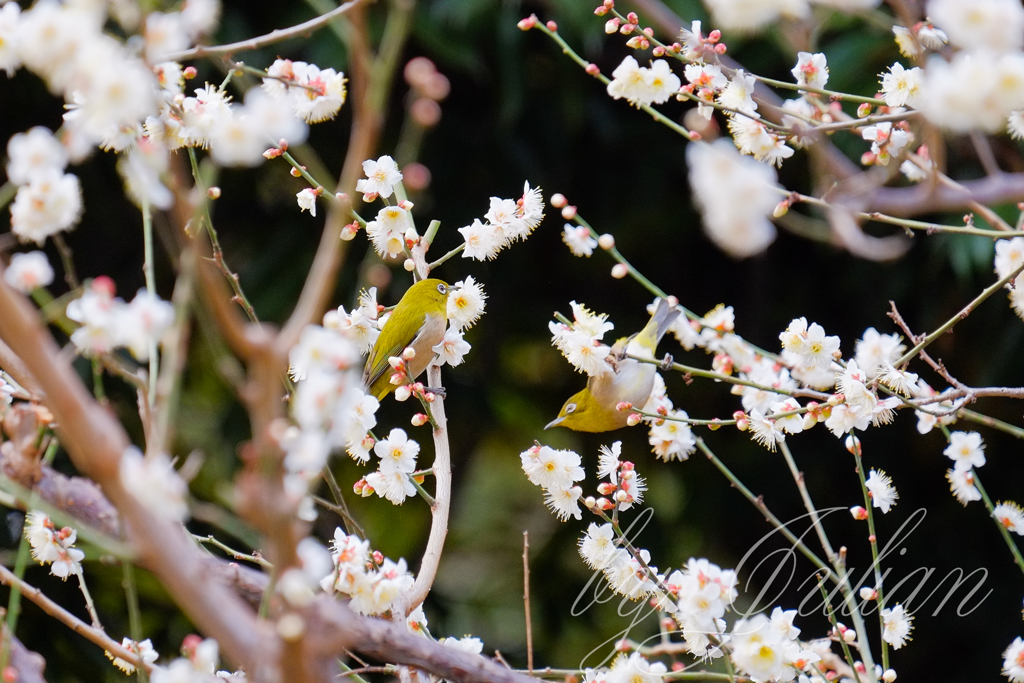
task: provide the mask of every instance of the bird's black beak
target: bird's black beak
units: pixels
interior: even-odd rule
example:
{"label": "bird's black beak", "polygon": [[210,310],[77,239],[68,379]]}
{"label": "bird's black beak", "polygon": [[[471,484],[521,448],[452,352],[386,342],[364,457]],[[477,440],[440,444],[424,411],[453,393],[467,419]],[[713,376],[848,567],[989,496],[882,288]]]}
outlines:
{"label": "bird's black beak", "polygon": [[559,425],[564,421],[564,417],[560,416],[546,425],[544,428],[546,430]]}

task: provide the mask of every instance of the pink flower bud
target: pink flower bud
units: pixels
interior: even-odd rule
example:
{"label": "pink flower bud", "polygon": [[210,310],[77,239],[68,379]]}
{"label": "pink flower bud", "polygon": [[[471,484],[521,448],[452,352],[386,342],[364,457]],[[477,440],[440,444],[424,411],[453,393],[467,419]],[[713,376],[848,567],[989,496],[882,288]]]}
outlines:
{"label": "pink flower bud", "polygon": [[[856,637],[856,633],[851,629],[844,633],[844,640],[847,640],[848,643],[854,641]],[[855,661],[854,667],[858,672],[862,674],[866,672],[866,668],[863,662],[859,661]]]}
{"label": "pink flower bud", "polygon": [[370,449],[375,445],[376,441],[371,435],[367,434],[363,438],[361,442],[361,446],[366,450]]}
{"label": "pink flower bud", "polygon": [[862,455],[862,447],[860,439],[854,435],[848,435],[845,441],[845,446],[848,452],[857,456]]}
{"label": "pink flower bud", "polygon": [[616,404],[616,411],[620,412],[624,412],[628,411],[632,409],[632,404],[629,402],[621,401]]}
{"label": "pink flower bud", "polygon": [[642,36],[634,36],[626,41],[626,46],[633,49],[643,49],[644,40]]}
{"label": "pink flower bud", "polygon": [[563,194],[559,193],[554,193],[550,198],[550,203],[553,208],[560,209],[567,205],[567,199]]}
{"label": "pink flower bud", "polygon": [[624,264],[618,262],[611,270],[611,276],[616,279],[621,279],[627,276],[629,272],[628,267]]}
{"label": "pink flower bud", "polygon": [[344,241],[350,241],[356,237],[360,225],[356,222],[349,224],[345,226],[341,232],[340,238]]}
{"label": "pink flower bud", "polygon": [[649,38],[653,37],[654,32],[652,28],[648,27],[645,27],[642,31],[645,36]]}
{"label": "pink flower bud", "polygon": [[614,8],[614,0],[603,0],[603,6],[610,10]]}
{"label": "pink flower bud", "polygon": [[788,200],[783,200],[777,204],[773,212],[773,216],[776,218],[780,218],[787,214],[790,208],[790,204]]}
{"label": "pink flower bud", "polygon": [[562,218],[566,220],[571,220],[575,218],[577,214],[577,207],[570,205],[566,205],[568,206],[563,207],[561,211]]}
{"label": "pink flower bud", "polygon": [[411,424],[418,427],[428,422],[429,419],[427,415],[423,413],[416,413],[411,419]]}
{"label": "pink flower bud", "polygon": [[661,57],[665,54],[666,50],[664,46],[656,46],[652,52],[653,56],[657,57]]}
{"label": "pink flower bud", "polygon": [[432,392],[426,392],[423,396],[424,400],[428,403],[432,403],[436,400],[436,395]]}
{"label": "pink flower bud", "polygon": [[628,416],[627,421],[627,426],[634,426],[640,423],[642,418],[640,414],[637,413],[633,413]]}
{"label": "pink flower bud", "polygon": [[198,73],[196,67],[192,66],[188,66],[183,70],[182,74],[185,79],[190,80],[196,77]]}
{"label": "pink flower bud", "polygon": [[878,596],[877,590],[867,586],[861,588],[859,592],[859,596],[864,600],[876,600]]}
{"label": "pink flower bud", "polygon": [[855,506],[850,508],[850,512],[853,518],[860,521],[866,520],[868,517],[868,512],[864,507],[860,506]]}
{"label": "pink flower bud", "polygon": [[689,134],[689,139],[692,141],[699,141],[702,139],[702,135],[699,132],[695,131],[690,131]]}
{"label": "pink flower bud", "polygon": [[614,503],[603,497],[596,500],[596,507],[601,510],[607,511],[615,507]]}
{"label": "pink flower bud", "polygon": [[607,14],[609,10],[603,5],[596,7],[593,13],[597,16],[603,16]]}
{"label": "pink flower bud", "polygon": [[377,550],[372,552],[372,558],[375,564],[379,565],[383,564],[385,558],[381,552]]}
{"label": "pink flower bud", "polygon": [[605,23],[604,29],[606,34],[614,34],[619,28],[621,21],[617,18],[612,18]]}
{"label": "pink flower bud", "polygon": [[546,26],[549,31],[553,32],[557,32],[558,30],[558,26],[556,22],[552,20],[546,23]]}
{"label": "pink flower bud", "polygon": [[220,199],[221,194],[221,190],[218,186],[213,186],[207,189],[207,197],[212,200]]}
{"label": "pink flower bud", "polygon": [[872,105],[868,103],[862,103],[858,106],[857,113],[858,118],[862,118],[866,117],[871,114],[872,110]]}
{"label": "pink flower bud", "polygon": [[598,485],[597,490],[601,495],[609,495],[615,492],[616,486],[607,482],[603,482]]}
{"label": "pink flower bud", "polygon": [[727,47],[725,43],[718,43],[715,47],[714,51],[721,56],[727,52]]}
{"label": "pink flower bud", "polygon": [[290,174],[294,177],[301,177],[301,173],[299,169],[293,166],[290,170]]}
{"label": "pink flower bud", "polygon": [[707,40],[712,43],[717,43],[721,38],[721,31],[717,29],[710,31]]}
{"label": "pink flower bud", "polygon": [[282,152],[279,148],[274,147],[268,149],[263,153],[263,157],[269,160],[281,156]]}
{"label": "pink flower bud", "polygon": [[638,15],[634,12],[629,12],[626,17],[628,22],[632,24],[638,24],[639,20]]}
{"label": "pink flower bud", "polygon": [[537,19],[535,15],[531,15],[530,17],[525,18],[518,22],[517,26],[521,30],[526,31],[536,27]]}
{"label": "pink flower bud", "polygon": [[400,402],[406,401],[411,396],[411,392],[408,385],[403,385],[398,387],[395,391],[395,399]]}

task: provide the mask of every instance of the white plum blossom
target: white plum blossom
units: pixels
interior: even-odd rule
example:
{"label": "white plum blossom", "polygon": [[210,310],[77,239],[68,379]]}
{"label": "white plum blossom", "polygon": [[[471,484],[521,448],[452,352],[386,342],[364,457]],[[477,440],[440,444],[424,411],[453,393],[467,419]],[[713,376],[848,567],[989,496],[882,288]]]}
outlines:
{"label": "white plum blossom", "polygon": [[798,52],[798,62],[791,72],[799,85],[803,85],[822,90],[828,81],[829,73],[826,56],[822,53]]}
{"label": "white plum blossom", "polygon": [[763,252],[776,237],[776,231],[769,219],[779,200],[777,177],[774,169],[740,155],[726,139],[710,143],[690,143],[686,150],[690,184],[695,201],[702,214],[705,231],[714,243],[733,257],[746,258]]}
{"label": "white plum blossom", "polygon": [[[345,75],[331,68],[323,69],[314,64],[283,59],[278,59],[266,70],[270,78],[263,79],[263,90],[275,98],[288,104],[297,117],[311,124],[334,118],[347,98]],[[388,197],[390,193],[376,192],[381,196]],[[368,178],[376,171],[366,172]],[[397,171],[397,167],[393,168],[384,172]],[[362,188],[357,186],[357,191],[364,192]],[[391,181],[392,186],[398,181]]]}
{"label": "white plum blossom", "polygon": [[71,174],[65,174],[53,166],[31,174],[28,182],[20,187],[10,208],[11,218],[11,230],[21,242],[33,241],[41,246],[47,237],[73,227],[78,221],[82,212],[81,190],[78,178]]}
{"label": "white plum blossom", "polygon": [[[924,97],[920,108],[932,123],[956,132],[967,132],[973,129],[995,132],[1004,128],[1009,114],[1016,110],[1024,109],[1024,54],[1016,52],[999,55],[987,52],[970,53],[960,52],[949,62],[938,56],[931,57],[927,65],[923,87]],[[969,82],[969,89],[963,86]]]}
{"label": "white plum blossom", "polygon": [[471,345],[464,340],[462,332],[454,328],[449,328],[446,332],[441,342],[431,348],[437,355],[442,364],[446,364],[452,367],[460,365],[463,361],[465,356],[471,349]]}
{"label": "white plum blossom", "polygon": [[596,376],[612,371],[607,359],[612,349],[600,341],[605,333],[614,327],[612,323],[607,322],[607,315],[594,313],[584,306],[570,301],[574,316],[574,322],[571,326],[557,321],[551,321],[548,326],[552,334],[552,343],[577,370],[591,376]]}
{"label": "white plum blossom", "polygon": [[840,353],[840,339],[836,336],[827,336],[823,328],[817,323],[808,324],[804,317],[793,320],[784,332],[780,334],[783,349],[792,353],[799,359],[802,364],[808,365],[821,369],[826,369],[831,365],[833,358]]}
{"label": "white plum blossom", "polygon": [[4,272],[4,281],[10,286],[17,290],[27,294],[40,287],[45,287],[51,284],[54,278],[54,272],[45,254],[41,251],[36,250],[30,252],[13,254],[10,263]]}
{"label": "white plum blossom", "polygon": [[719,94],[718,100],[719,104],[727,108],[753,115],[756,111],[757,105],[752,98],[757,81],[755,77],[747,74],[739,68]]}
{"label": "white plum blossom", "polygon": [[515,200],[490,197],[490,207],[483,220],[474,219],[473,224],[458,229],[464,240],[463,257],[479,260],[491,260],[503,249],[528,236],[544,217],[544,204],[541,194],[540,188],[532,188],[526,181],[522,198]]}
{"label": "white plum blossom", "polygon": [[553,449],[547,446],[535,446],[520,454],[522,467],[531,483],[541,487],[544,491],[546,503],[561,521],[565,521],[570,515],[580,520],[582,513],[577,504],[583,490],[574,484],[585,477],[580,456],[573,451]]}
{"label": "white plum blossom", "polygon": [[749,420],[749,429],[752,439],[760,444],[773,453],[776,449],[776,444],[785,440],[785,435],[780,426],[776,425],[775,420],[764,417],[759,411],[755,409],[750,413]]}
{"label": "white plum blossom", "polygon": [[982,495],[975,485],[975,479],[973,470],[962,470],[953,469],[947,470],[946,477],[950,484],[951,491],[956,498],[961,504],[966,506],[968,502],[980,500]]}
{"label": "white plum blossom", "polygon": [[781,16],[797,18],[806,17],[809,13],[809,7],[806,0],[706,0],[705,4],[711,12],[715,26],[739,32],[747,32],[759,30],[763,27],[775,24]]}
{"label": "white plum blossom", "polygon": [[900,649],[911,639],[909,635],[912,629],[912,623],[913,616],[907,612],[902,605],[898,604],[891,608],[882,609],[881,615],[883,622],[882,639],[896,650]]}
{"label": "white plum blossom", "polygon": [[415,579],[409,572],[404,558],[395,562],[385,557],[377,569],[370,555],[368,542],[353,535],[346,535],[340,528],[335,530],[332,552],[333,570],[321,582],[321,587],[329,593],[340,593],[351,598],[350,606],[354,611],[366,615],[379,615],[390,611],[399,599],[411,589]]}
{"label": "white plum blossom", "polygon": [[608,94],[614,99],[625,99],[634,106],[649,105],[653,103],[663,103],[678,92],[681,82],[665,60],[654,60],[650,68],[640,66],[633,56],[627,56],[612,73],[612,78],[607,87]]}
{"label": "white plum blossom", "polygon": [[85,558],[84,552],[74,547],[77,537],[77,531],[69,527],[57,529],[49,517],[41,511],[31,511],[26,515],[24,533],[30,547],[32,557],[42,565],[50,564],[50,573],[65,580],[70,575],[81,575],[82,571],[81,561]]}
{"label": "white plum blossom", "polygon": [[1024,509],[1019,505],[1012,501],[1002,501],[993,509],[992,516],[1005,528],[1010,531],[1019,535],[1024,535]]}
{"label": "white plum blossom", "polygon": [[19,26],[21,13],[19,4],[9,2],[0,7],[0,70],[5,71],[8,77],[12,76],[21,64],[21,58],[19,54],[18,47],[20,33]]}
{"label": "white plum blossom", "polygon": [[883,514],[887,514],[893,505],[894,506],[899,496],[892,484],[892,479],[884,471],[871,469],[865,484],[872,502],[872,506],[881,510]]}
{"label": "white plum blossom", "polygon": [[794,154],[794,150],[785,144],[785,140],[769,131],[759,119],[739,115],[730,117],[728,126],[737,149],[744,154],[750,155],[759,161],[764,161],[775,166],[780,166],[783,160],[790,157]]}
{"label": "white plum blossom", "polygon": [[943,453],[954,462],[954,471],[964,471],[983,466],[986,462],[981,435],[977,432],[969,432],[955,431],[950,434],[949,444]]}
{"label": "white plum blossom", "polygon": [[172,521],[184,521],[189,515],[186,501],[187,485],[176,472],[170,459],[164,453],[157,453],[144,456],[138,448],[130,446],[123,452],[120,463],[120,480],[125,489],[130,493],[143,505],[159,516]]}
{"label": "white plum blossom", "polygon": [[[37,126],[24,133],[18,133],[12,136],[7,145],[8,160],[6,167],[8,180],[16,185],[22,185],[28,183],[34,175],[51,169],[62,173],[68,162],[68,154],[65,148],[54,136],[48,128]],[[7,3],[0,12],[2,12],[13,5]]]}
{"label": "white plum blossom", "polygon": [[880,333],[872,327],[866,330],[855,345],[855,359],[860,369],[871,379],[877,376],[885,369],[885,365],[894,363],[906,349],[906,345],[902,344],[898,335]]}
{"label": "white plum blossom", "polygon": [[922,100],[922,87],[924,76],[924,70],[918,67],[907,69],[897,62],[890,66],[888,72],[881,74],[881,88],[886,105],[890,107],[902,107],[906,106],[917,108]]}
{"label": "white plum blossom", "polygon": [[152,348],[156,347],[163,335],[173,322],[174,312],[172,305],[143,288],[138,291],[134,299],[127,305],[116,309],[119,319],[118,323],[117,345],[128,348],[135,358],[142,361],[148,360]]}
{"label": "white plum blossom", "polygon": [[611,560],[617,548],[613,529],[610,523],[600,525],[592,522],[589,526],[585,536],[581,538],[578,545],[580,554],[588,566],[596,570],[602,570]]}
{"label": "white plum blossom", "polygon": [[892,122],[882,122],[875,125],[864,127],[861,132],[862,138],[872,142],[871,150],[876,162],[886,166],[894,156],[899,156],[913,140],[912,134],[900,128],[894,128]]}
{"label": "white plum blossom", "polygon": [[972,0],[965,2],[958,0],[929,0],[926,12],[932,22],[944,29],[953,45],[968,50],[984,49],[1000,52],[1019,51],[1024,43],[1024,7],[1015,0]]}
{"label": "white plum blossom", "polygon": [[[154,664],[159,657],[159,653],[155,649],[150,639],[145,639],[140,642],[136,642],[125,636],[122,641],[121,646],[128,651],[136,653],[146,664]],[[108,651],[106,655],[112,659],[112,663],[127,674],[130,675],[134,673],[136,669],[135,665],[119,657],[113,657]]]}
{"label": "white plum blossom", "polygon": [[480,283],[476,282],[472,276],[467,276],[465,280],[457,282],[450,288],[447,303],[447,316],[450,326],[454,329],[461,331],[468,329],[474,326],[484,312],[487,298]]}
{"label": "white plum blossom", "polygon": [[732,660],[738,669],[759,681],[767,681],[781,676],[785,670],[785,650],[790,641],[772,627],[769,618],[762,614],[758,614],[748,619],[741,619],[734,624],[731,634]]}
{"label": "white plum blossom", "polygon": [[297,193],[296,196],[297,203],[301,211],[309,211],[311,216],[316,217],[316,206],[317,192],[312,188],[304,188]]}
{"label": "white plum blossom", "polygon": [[1003,675],[1007,676],[1011,683],[1024,683],[1024,640],[1020,637],[1016,637],[1014,640],[1003,653]]}
{"label": "white plum blossom", "polygon": [[591,236],[589,228],[582,226],[576,226],[566,223],[563,232],[563,241],[574,255],[580,257],[588,257],[592,255],[593,251],[598,245],[598,241]]}
{"label": "white plum blossom", "polygon": [[367,222],[366,231],[379,255],[394,257],[402,253],[405,246],[405,234],[412,225],[409,211],[398,206],[386,206],[379,211],[375,220]]}
{"label": "white plum blossom", "polygon": [[388,199],[394,192],[394,187],[401,182],[403,176],[393,158],[388,155],[384,155],[375,160],[365,160],[362,165],[365,178],[357,181],[356,190],[364,194],[364,201],[372,201],[368,198],[380,197]]}

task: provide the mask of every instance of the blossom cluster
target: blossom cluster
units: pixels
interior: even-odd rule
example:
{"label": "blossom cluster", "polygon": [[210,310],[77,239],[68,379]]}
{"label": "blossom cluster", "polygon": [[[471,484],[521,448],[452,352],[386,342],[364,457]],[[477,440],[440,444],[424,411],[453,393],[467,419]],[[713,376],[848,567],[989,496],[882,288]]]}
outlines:
{"label": "blossom cluster", "polygon": [[[73,227],[78,221],[82,212],[81,184],[76,176],[64,171],[70,159],[67,150],[48,128],[35,127],[24,133],[16,133],[9,141],[7,147],[8,160],[6,169],[9,182],[19,187],[11,208],[11,229],[21,242],[34,242],[41,245],[47,237]],[[8,3],[0,11],[9,15],[8,7],[17,10],[17,4]]]}
{"label": "blossom cluster", "polygon": [[394,562],[375,551],[371,553],[368,541],[346,534],[340,529],[336,529],[331,552],[333,570],[321,581],[321,587],[329,593],[339,593],[351,598],[349,607],[360,614],[377,615],[388,613],[396,603],[413,586],[414,578],[409,572],[404,558]]}
{"label": "blossom cluster", "polygon": [[493,259],[500,251],[521,239],[525,240],[540,223],[544,217],[544,204],[540,188],[532,188],[526,181],[523,194],[518,200],[490,197],[490,209],[484,214],[484,220],[474,219],[472,224],[458,229],[464,240],[463,257],[481,261]]}
{"label": "blossom cluster", "polygon": [[125,303],[120,297],[114,297],[114,282],[105,276],[92,280],[80,297],[70,302],[66,309],[67,317],[81,326],[71,334],[71,340],[82,354],[89,356],[109,353],[118,348],[127,348],[137,360],[146,361],[174,319],[174,309],[169,303],[143,288],[136,295],[130,303]]}
{"label": "blossom cluster", "polygon": [[593,377],[613,371],[607,360],[612,349],[601,342],[605,333],[614,328],[613,324],[607,321],[608,315],[593,312],[584,305],[571,301],[570,305],[573,312],[573,321],[571,325],[556,321],[549,322],[549,329],[552,335],[552,343],[578,371]]}
{"label": "blossom cluster", "polygon": [[26,516],[24,533],[31,549],[32,557],[42,565],[49,564],[52,575],[65,579],[70,575],[80,575],[82,571],[81,561],[85,558],[84,552],[74,547],[77,539],[77,533],[75,529],[68,527],[57,529],[48,515],[39,511],[30,511]]}
{"label": "blossom cluster", "polygon": [[544,489],[546,504],[563,522],[571,516],[581,520],[582,514],[578,502],[582,494],[582,488],[575,483],[585,478],[585,473],[581,465],[581,457],[571,450],[558,450],[545,446],[535,445],[520,455],[522,467],[530,482]]}

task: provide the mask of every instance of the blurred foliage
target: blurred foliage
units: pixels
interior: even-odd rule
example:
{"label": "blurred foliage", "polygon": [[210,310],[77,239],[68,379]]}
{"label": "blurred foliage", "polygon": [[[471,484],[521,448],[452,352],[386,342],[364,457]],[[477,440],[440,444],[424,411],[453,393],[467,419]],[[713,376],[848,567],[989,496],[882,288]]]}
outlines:
{"label": "blurred foliage", "polygon": [[[737,263],[717,251],[704,236],[689,199],[683,139],[605,93],[539,32],[521,33],[514,24],[531,12],[556,21],[566,39],[607,74],[627,52],[619,38],[605,36],[589,2],[564,0],[536,4],[490,0],[439,0],[418,4],[405,58],[426,54],[452,82],[440,124],[426,138],[420,159],[432,172],[432,184],[415,199],[419,222],[442,221],[435,252],[442,253],[459,243],[457,228],[484,214],[490,196],[518,197],[523,181],[565,194],[598,231],[614,233],[619,248],[640,271],[699,313],[721,302],[736,307],[737,333],[770,350],[792,317],[806,316],[842,338],[845,355],[866,327],[895,331],[886,314],[891,299],[918,332],[935,328],[990,282],[992,245],[984,239],[917,235],[910,253],[895,263],[872,263],[783,232],[766,255]],[[434,636],[474,634],[516,666],[525,666],[522,588],[522,533],[530,532],[535,662],[575,668],[596,648],[598,662],[631,621],[632,605],[610,600],[572,616],[573,602],[591,579],[575,548],[588,520],[560,523],[543,508],[541,493],[521,473],[518,454],[535,440],[582,453],[592,489],[598,446],[618,439],[649,484],[653,518],[637,539],[663,571],[696,556],[732,568],[771,528],[702,456],[671,465],[655,461],[640,428],[603,436],[541,431],[564,400],[584,383],[548,344],[547,320],[574,299],[609,315],[623,335],[642,327],[650,296],[631,280],[612,280],[604,253],[578,260],[561,244],[558,212],[554,210],[530,239],[486,263],[453,258],[436,273],[452,283],[470,274],[488,288],[488,314],[467,336],[474,349],[464,366],[445,371],[455,480],[452,522],[439,577],[426,609]],[[891,473],[902,498],[894,513],[878,520],[880,538],[888,540],[916,508],[928,510],[922,525],[886,560],[897,580],[920,567],[935,568],[929,589],[955,567],[987,569],[982,606],[960,617],[955,613],[964,588],[933,618],[937,597],[916,618],[913,644],[892,658],[902,679],[934,676],[937,661],[947,681],[995,679],[1002,649],[1019,633],[1020,575],[980,505],[963,510],[948,493],[942,435],[917,436],[914,417],[901,413],[895,425],[863,434],[866,464]],[[214,217],[226,254],[262,320],[281,322],[294,304],[319,238],[322,220],[296,210],[294,195],[302,186],[280,161],[255,170],[223,172]],[[201,319],[193,335],[173,455],[203,459],[191,489],[199,499],[230,505],[238,444],[248,437],[248,420],[224,374],[224,352]],[[126,297],[142,285],[140,213],[122,197],[111,154],[98,154],[75,170],[84,184],[86,212],[82,225],[68,237],[83,276],[111,275]],[[1024,327],[999,295],[934,345],[934,354],[968,385],[1024,385],[1024,367],[1019,362]],[[829,18],[816,42],[829,56],[835,88],[872,93],[879,73],[898,56],[889,33],[872,20]],[[18,636],[45,655],[51,681],[121,680],[96,648],[26,603]],[[710,446],[784,520],[803,511],[784,461],[728,428],[705,436]],[[790,442],[819,507],[861,504],[852,456],[821,427]],[[431,516],[419,499],[396,508],[376,497],[348,501],[376,548],[392,557],[418,558]],[[61,108],[35,77],[23,71],[0,82],[0,140],[35,124],[58,128]],[[298,23],[313,14],[305,3],[227,1],[217,42],[232,41]],[[350,245],[334,304],[352,305],[359,287],[375,282],[384,303],[395,303],[410,280],[399,266],[383,279],[379,261],[361,237]],[[151,576],[139,571],[145,631],[165,656],[174,652],[191,627]],[[795,45],[781,28],[729,42],[729,53],[757,73],[788,79]],[[252,66],[266,66],[278,55],[348,70],[343,46],[329,29],[306,40],[291,40],[243,57]],[[740,405],[724,386],[668,377],[674,403],[696,417],[728,417]],[[100,560],[87,564],[87,576],[109,633],[118,639],[128,630],[119,569]],[[1020,496],[1019,477],[1011,474],[1021,446],[998,432],[983,430],[990,460],[982,473],[993,498]],[[351,120],[345,108],[337,120],[312,127],[310,146],[333,174],[340,170]],[[848,546],[849,566],[864,572],[870,562],[865,527],[842,514],[827,520],[834,544]],[[77,614],[85,616],[78,588],[34,566],[26,578]],[[402,425],[423,443],[422,464],[432,460],[429,431],[409,428],[410,405],[388,400],[379,412],[379,430]],[[228,516],[206,516],[193,528],[239,546],[257,542]],[[397,78],[381,153],[391,152],[400,131],[407,86]],[[140,439],[132,392],[109,379],[117,411]],[[779,603],[794,609],[808,591],[798,585],[812,570],[803,560]],[[781,170],[786,186],[808,190],[802,152]],[[979,174],[969,148],[954,142],[950,160],[964,176]],[[345,492],[367,470],[342,457],[334,467]],[[157,254],[161,296],[170,297],[173,271],[165,252]],[[667,2],[685,21],[708,18],[696,1]],[[1020,418],[1008,404],[982,399],[976,407],[1012,422]],[[662,348],[686,363],[709,365],[702,351],[684,352],[669,339]],[[826,620],[819,614],[797,620],[807,638],[823,634]],[[867,144],[846,134],[835,141],[856,160]],[[325,512],[315,527],[328,540],[338,520]],[[386,2],[371,8],[371,30],[380,34]],[[972,643],[968,656],[948,657],[948,642]],[[215,64],[200,63],[200,80],[221,81]],[[639,639],[657,631],[650,618],[630,632]],[[673,101],[664,111],[681,118],[685,107]],[[1016,148],[1005,164],[1021,166]],[[57,465],[71,471],[63,453]]]}

